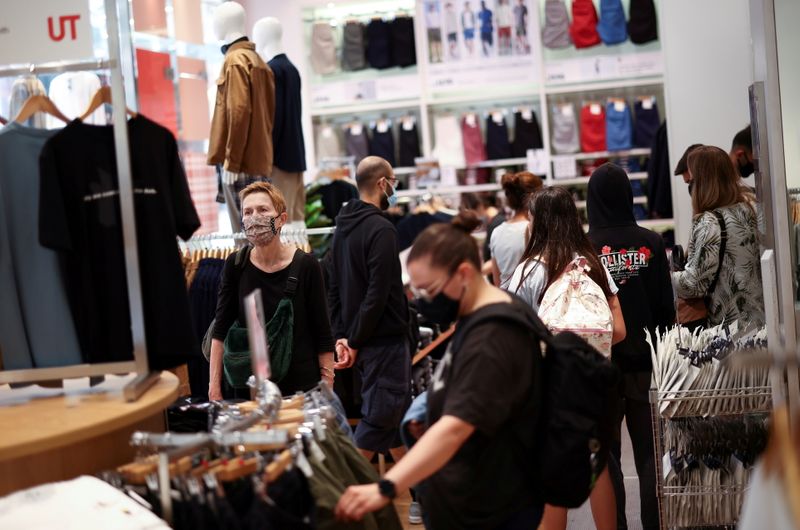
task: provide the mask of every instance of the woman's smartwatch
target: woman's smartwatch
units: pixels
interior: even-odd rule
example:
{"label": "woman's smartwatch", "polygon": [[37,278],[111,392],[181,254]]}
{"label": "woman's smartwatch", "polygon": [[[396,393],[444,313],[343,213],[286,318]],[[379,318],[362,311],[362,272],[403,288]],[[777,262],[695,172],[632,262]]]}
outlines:
{"label": "woman's smartwatch", "polygon": [[391,480],[383,479],[378,482],[378,486],[380,494],[390,500],[394,500],[397,495],[395,484]]}

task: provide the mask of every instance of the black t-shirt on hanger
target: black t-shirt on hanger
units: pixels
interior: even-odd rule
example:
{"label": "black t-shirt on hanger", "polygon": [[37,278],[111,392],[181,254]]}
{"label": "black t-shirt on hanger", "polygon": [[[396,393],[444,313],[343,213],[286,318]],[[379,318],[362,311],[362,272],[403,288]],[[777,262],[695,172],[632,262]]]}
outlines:
{"label": "black t-shirt on hanger", "polygon": [[[40,159],[41,180],[40,209],[40,243],[61,253],[70,304],[82,349],[91,363],[132,360],[132,338],[113,131],[113,126],[87,125],[75,119],[45,144]],[[177,142],[170,131],[139,114],[128,121],[128,126],[144,319],[150,368],[156,370],[173,367],[186,362],[189,357],[200,354],[189,311],[188,298],[176,237],[188,239],[200,225],[177,149]]]}

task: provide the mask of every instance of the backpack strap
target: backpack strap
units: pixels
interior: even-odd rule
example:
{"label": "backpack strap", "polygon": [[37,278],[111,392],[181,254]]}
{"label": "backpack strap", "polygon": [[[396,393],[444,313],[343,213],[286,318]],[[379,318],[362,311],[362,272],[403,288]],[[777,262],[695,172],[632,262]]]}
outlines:
{"label": "backpack strap", "polygon": [[294,254],[291,262],[289,266],[289,275],[286,286],[284,290],[284,297],[292,300],[295,295],[299,281],[299,272],[301,260],[298,255],[303,253],[300,249],[297,249]]}
{"label": "backpack strap", "polygon": [[248,244],[243,247],[237,251],[234,264],[237,271],[240,273],[243,271],[248,262],[249,258],[251,252],[253,247]]}
{"label": "backpack strap", "polygon": [[728,236],[725,221],[723,215],[718,210],[714,210],[713,213],[716,218],[720,228],[720,244],[718,258],[718,265],[714,277],[707,290],[706,294],[706,298],[710,297],[713,293],[718,282],[726,249]]}

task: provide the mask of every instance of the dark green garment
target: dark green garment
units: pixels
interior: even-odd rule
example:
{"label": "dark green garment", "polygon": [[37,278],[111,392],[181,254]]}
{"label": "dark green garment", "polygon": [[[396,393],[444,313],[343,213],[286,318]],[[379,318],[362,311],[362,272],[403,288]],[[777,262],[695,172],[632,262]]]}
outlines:
{"label": "dark green garment", "polygon": [[[278,384],[284,379],[290,368],[292,357],[294,312],[292,300],[288,298],[282,298],[279,303],[275,313],[266,326],[268,340],[270,363],[272,375],[269,379]],[[224,342],[224,349],[223,363],[225,376],[231,386],[238,389],[247,387],[247,380],[252,373],[251,355],[247,328],[241,327],[237,321],[230,328]]]}
{"label": "dark green garment", "polygon": [[[318,443],[326,457],[325,464],[331,472],[342,480],[346,486],[376,483],[380,478],[376,470],[357,449],[349,438],[336,425],[329,425],[326,429],[326,440]],[[402,530],[402,526],[393,503],[391,503],[373,515],[378,526],[381,530]]]}
{"label": "dark green garment", "polygon": [[316,503],[316,513],[317,529],[322,530],[383,530],[378,525],[374,514],[367,514],[360,522],[345,523],[337,521],[334,514],[336,506],[347,486],[340,477],[336,475],[328,466],[329,462],[327,458],[321,463],[312,455],[309,459],[313,472],[313,476],[309,478],[310,489]]}

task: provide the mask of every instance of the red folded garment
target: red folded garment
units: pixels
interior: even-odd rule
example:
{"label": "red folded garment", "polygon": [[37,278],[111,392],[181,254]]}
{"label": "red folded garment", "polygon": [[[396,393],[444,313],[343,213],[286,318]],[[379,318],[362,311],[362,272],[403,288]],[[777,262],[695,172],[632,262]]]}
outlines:
{"label": "red folded garment", "polygon": [[573,21],[570,27],[570,32],[573,41],[576,48],[580,49],[594,46],[600,43],[601,39],[597,30],[598,16],[594,4],[591,0],[573,0],[572,5],[572,15]]}
{"label": "red folded garment", "polygon": [[583,105],[580,115],[580,136],[581,148],[583,152],[598,152],[606,150],[606,127],[605,110],[602,104],[592,104]]}

